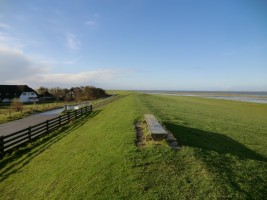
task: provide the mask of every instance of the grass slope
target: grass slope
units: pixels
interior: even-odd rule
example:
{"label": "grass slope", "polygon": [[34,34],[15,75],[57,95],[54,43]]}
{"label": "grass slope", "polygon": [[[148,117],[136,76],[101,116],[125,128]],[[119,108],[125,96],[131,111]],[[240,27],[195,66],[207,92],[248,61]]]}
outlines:
{"label": "grass slope", "polygon": [[[46,137],[40,141],[31,145],[20,152],[16,152],[0,161],[0,189],[1,199],[215,199],[222,198],[245,199],[263,199],[267,194],[267,165],[266,124],[267,114],[265,105],[188,97],[171,97],[136,94],[130,94],[111,103],[75,124]],[[141,150],[134,146],[135,132],[133,124],[137,120],[143,120],[143,113],[154,113],[175,135],[183,146],[180,151],[173,151],[167,145],[157,146],[150,146]]]}
{"label": "grass slope", "polygon": [[267,194],[267,128],[266,120],[267,118],[267,105],[220,100],[206,99],[201,98],[142,95],[139,99],[139,105],[143,105],[145,112],[151,112],[158,116],[166,127],[175,134],[183,148],[180,152],[189,151],[198,162],[204,164],[204,169],[208,171],[215,190],[211,192],[217,198],[250,199],[263,199]]}

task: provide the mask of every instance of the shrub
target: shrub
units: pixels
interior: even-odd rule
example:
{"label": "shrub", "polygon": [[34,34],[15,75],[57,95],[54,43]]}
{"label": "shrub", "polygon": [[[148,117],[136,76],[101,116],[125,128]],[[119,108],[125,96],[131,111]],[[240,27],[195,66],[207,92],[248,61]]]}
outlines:
{"label": "shrub", "polygon": [[18,111],[17,112],[22,110],[23,106],[23,104],[24,103],[20,102],[20,100],[15,98],[15,99],[12,100],[11,107],[14,111]]}

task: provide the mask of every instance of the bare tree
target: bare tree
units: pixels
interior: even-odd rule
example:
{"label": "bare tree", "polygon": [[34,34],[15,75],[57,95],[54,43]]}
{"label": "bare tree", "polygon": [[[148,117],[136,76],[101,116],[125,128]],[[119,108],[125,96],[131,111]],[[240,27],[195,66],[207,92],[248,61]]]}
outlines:
{"label": "bare tree", "polygon": [[49,91],[47,90],[49,89],[43,86],[41,86],[41,87],[37,89],[38,94],[45,94],[45,92]]}
{"label": "bare tree", "polygon": [[[48,91],[53,95],[56,100],[56,101],[63,100],[70,100],[83,101],[92,100],[100,98],[107,97],[108,96],[105,91],[105,90],[91,86],[82,86],[78,87],[74,87],[70,89],[65,88],[63,89],[59,87],[54,87],[49,89]],[[47,88],[43,87],[41,87],[37,90],[41,92],[39,93],[46,91]]]}
{"label": "bare tree", "polygon": [[56,101],[60,100],[61,97],[62,99],[63,94],[63,90],[59,87],[53,87],[55,88],[51,88],[50,87],[49,92],[55,97]]}

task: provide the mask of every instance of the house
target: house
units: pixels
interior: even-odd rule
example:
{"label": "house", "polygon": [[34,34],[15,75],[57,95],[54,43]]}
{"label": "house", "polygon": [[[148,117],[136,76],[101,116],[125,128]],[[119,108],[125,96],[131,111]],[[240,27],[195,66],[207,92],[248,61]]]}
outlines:
{"label": "house", "polygon": [[21,102],[34,102],[39,101],[37,92],[31,88],[26,85],[0,85],[0,102],[11,102],[12,100],[12,99],[16,98],[20,99]]}

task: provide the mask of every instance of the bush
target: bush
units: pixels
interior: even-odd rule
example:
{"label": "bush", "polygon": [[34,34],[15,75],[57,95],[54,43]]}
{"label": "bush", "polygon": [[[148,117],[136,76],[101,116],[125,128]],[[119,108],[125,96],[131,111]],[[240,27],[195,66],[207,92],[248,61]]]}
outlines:
{"label": "bush", "polygon": [[21,103],[19,99],[13,99],[11,104],[11,108],[15,111],[17,112],[22,110],[23,106],[23,105],[22,101]]}

